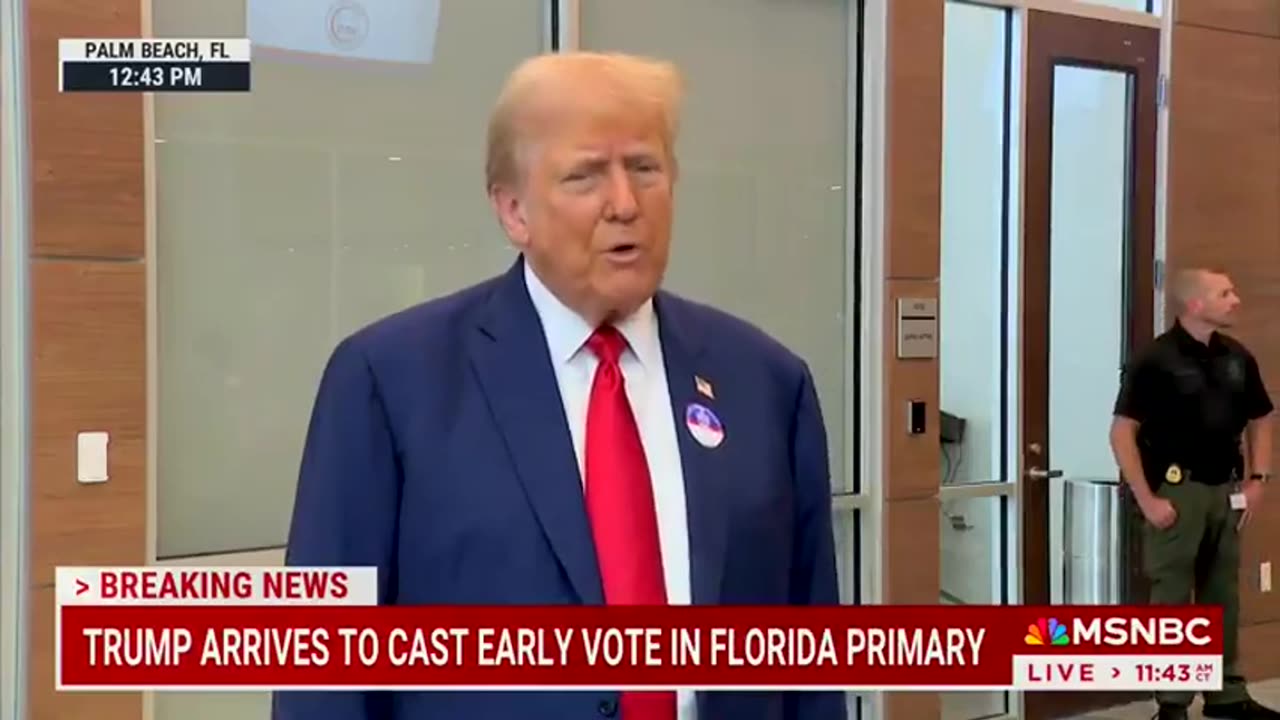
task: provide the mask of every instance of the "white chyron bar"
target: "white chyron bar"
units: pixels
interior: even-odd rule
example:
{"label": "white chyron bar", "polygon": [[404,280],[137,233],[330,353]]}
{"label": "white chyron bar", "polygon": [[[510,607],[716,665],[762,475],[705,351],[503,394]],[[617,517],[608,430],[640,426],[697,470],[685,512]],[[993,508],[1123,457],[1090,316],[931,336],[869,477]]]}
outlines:
{"label": "white chyron bar", "polygon": [[251,84],[250,40],[241,38],[195,39],[151,38],[66,39],[59,39],[59,91],[68,92],[248,92]]}

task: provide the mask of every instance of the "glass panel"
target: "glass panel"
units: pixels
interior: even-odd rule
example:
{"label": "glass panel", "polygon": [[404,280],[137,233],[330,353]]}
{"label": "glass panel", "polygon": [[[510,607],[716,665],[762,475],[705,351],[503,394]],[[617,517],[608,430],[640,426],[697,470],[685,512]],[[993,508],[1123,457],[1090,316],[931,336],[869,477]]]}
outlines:
{"label": "glass panel", "polygon": [[212,692],[208,693],[176,693],[162,692],[154,694],[154,715],[157,720],[255,720],[269,720],[271,716],[271,692],[235,693]]}
{"label": "glass panel", "polygon": [[1054,72],[1050,226],[1049,337],[1049,452],[1052,467],[1063,471],[1063,478],[1050,485],[1051,596],[1058,597],[1061,588],[1063,483],[1069,480],[1119,481],[1107,434],[1125,346],[1127,226],[1129,194],[1130,129],[1132,125],[1131,75],[1118,71],[1061,65]]}
{"label": "glass panel", "polygon": [[857,509],[838,509],[833,512],[833,524],[837,566],[840,588],[840,596],[839,600],[841,604],[858,604],[860,581],[859,575],[861,568],[858,562],[860,547],[860,517]]}
{"label": "glass panel", "polygon": [[1006,242],[1008,117],[1008,70],[1011,59],[1008,10],[948,1],[946,8],[944,76],[943,180],[940,297],[940,399],[944,486],[1004,480],[1002,459],[1006,426],[1003,379],[1007,364],[1003,281],[1007,274]]}
{"label": "glass panel", "polygon": [[941,720],[978,720],[1003,716],[1008,712],[1007,694],[1002,692],[944,692],[939,694],[941,703]]}
{"label": "glass panel", "polygon": [[[254,37],[254,93],[231,97],[160,95],[155,98],[159,362],[158,543],[162,558],[276,545],[285,540],[305,427],[322,366],[336,340],[376,317],[505,270],[512,256],[483,194],[484,121],[508,71],[524,58],[541,51],[542,3],[506,3],[499,14],[482,2],[421,0],[387,4],[371,18],[334,18],[341,37],[309,36],[298,28],[324,27],[329,5],[291,0],[153,0],[154,34],[175,37]],[[414,32],[385,34],[387,28],[412,28]]]}
{"label": "glass panel", "polygon": [[[842,604],[860,604],[861,545],[861,515],[858,509],[837,509],[833,513],[833,524],[840,593],[838,601]],[[861,695],[850,691],[847,695],[847,710],[849,720],[859,720],[861,709]]]}
{"label": "glass panel", "polygon": [[852,472],[845,458],[851,428],[845,423],[845,368],[855,341],[845,333],[847,97],[849,1],[839,0],[800,4],[761,0],[603,0],[581,3],[581,41],[588,49],[632,51],[659,56],[676,62],[685,73],[688,91],[682,130],[675,239],[666,287],[733,312],[761,326],[807,360],[815,375],[829,436],[833,483],[837,489],[852,490]]}
{"label": "glass panel", "polygon": [[[943,485],[940,536],[940,602],[944,604],[1002,604],[1009,575],[1006,530],[1008,503],[1005,497],[958,497],[957,485],[1004,481],[1009,418],[1009,322],[1010,251],[1009,232],[1013,210],[1009,202],[1011,134],[1012,16],[1006,9],[948,1],[945,19],[944,62],[943,192],[940,287],[940,394]],[[941,693],[942,717],[947,720],[967,720],[1002,715],[1008,710],[1008,695],[1003,692]]]}
{"label": "glass panel", "polygon": [[[948,498],[945,489],[943,493],[940,534],[941,540],[940,570],[941,604],[1002,604],[1005,600],[1004,586],[1007,575],[1007,499],[1003,497]],[[1007,694],[1003,692],[959,692],[941,694],[942,720],[969,720],[1000,715],[1006,712]]]}
{"label": "glass panel", "polygon": [[1157,14],[1161,13],[1160,0],[1080,0],[1087,3],[1106,6],[1119,9],[1146,13],[1153,12]]}
{"label": "glass panel", "polygon": [[1004,586],[1006,523],[1004,515],[1007,499],[1002,496],[955,498],[944,492],[941,501],[941,604],[1003,604]]}

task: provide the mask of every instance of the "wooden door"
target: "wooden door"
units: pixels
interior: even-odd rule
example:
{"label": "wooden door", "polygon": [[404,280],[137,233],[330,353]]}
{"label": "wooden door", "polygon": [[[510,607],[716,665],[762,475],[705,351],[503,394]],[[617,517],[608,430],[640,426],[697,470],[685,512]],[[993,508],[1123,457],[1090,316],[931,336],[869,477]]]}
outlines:
{"label": "wooden door", "polygon": [[[1119,479],[1107,446],[1110,412],[1124,360],[1153,335],[1153,289],[1159,32],[1155,29],[1030,10],[1027,29],[1025,193],[1022,260],[1022,481],[1023,595],[1025,605],[1050,604],[1050,531],[1052,520],[1050,483],[1070,480],[1073,473]],[[1065,717],[1135,699],[1133,695],[1027,693],[1028,719]],[[1128,562],[1128,602],[1145,602],[1136,562]]]}

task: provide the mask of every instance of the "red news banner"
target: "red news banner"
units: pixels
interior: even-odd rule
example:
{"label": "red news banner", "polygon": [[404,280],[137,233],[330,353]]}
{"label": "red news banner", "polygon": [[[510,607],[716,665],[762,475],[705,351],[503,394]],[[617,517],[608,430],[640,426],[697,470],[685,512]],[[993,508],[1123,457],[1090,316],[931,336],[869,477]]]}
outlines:
{"label": "red news banner", "polygon": [[437,689],[694,688],[700,689],[1213,690],[1222,685],[1222,611],[1213,607],[840,606],[816,608],[713,606],[647,608],[376,606],[377,573],[371,568],[59,568],[57,572],[57,687],[61,690]]}

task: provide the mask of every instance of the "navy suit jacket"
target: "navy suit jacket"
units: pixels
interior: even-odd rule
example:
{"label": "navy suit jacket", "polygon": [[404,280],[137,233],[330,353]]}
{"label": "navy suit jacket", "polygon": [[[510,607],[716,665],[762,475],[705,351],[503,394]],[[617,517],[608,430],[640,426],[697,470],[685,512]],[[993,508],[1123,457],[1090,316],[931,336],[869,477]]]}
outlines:
{"label": "navy suit jacket", "polygon": [[[340,342],[323,373],[304,450],[285,562],[295,566],[377,566],[379,603],[501,605],[602,604],[602,592],[575,454],[541,324],[525,285],[521,259],[505,275],[380,320]],[[697,604],[830,605],[839,603],[832,532],[827,440],[814,385],[804,362],[750,324],[663,291],[654,300],[677,428],[686,490],[693,603]],[[616,712],[616,692],[461,692],[354,693],[279,692],[274,696],[274,720],[597,720]],[[698,694],[699,720],[845,720],[843,693],[716,692]],[[702,447],[686,430],[683,412],[692,401],[710,406],[722,422],[726,439],[716,448]],[[714,400],[697,393],[695,375],[713,384]]]}

